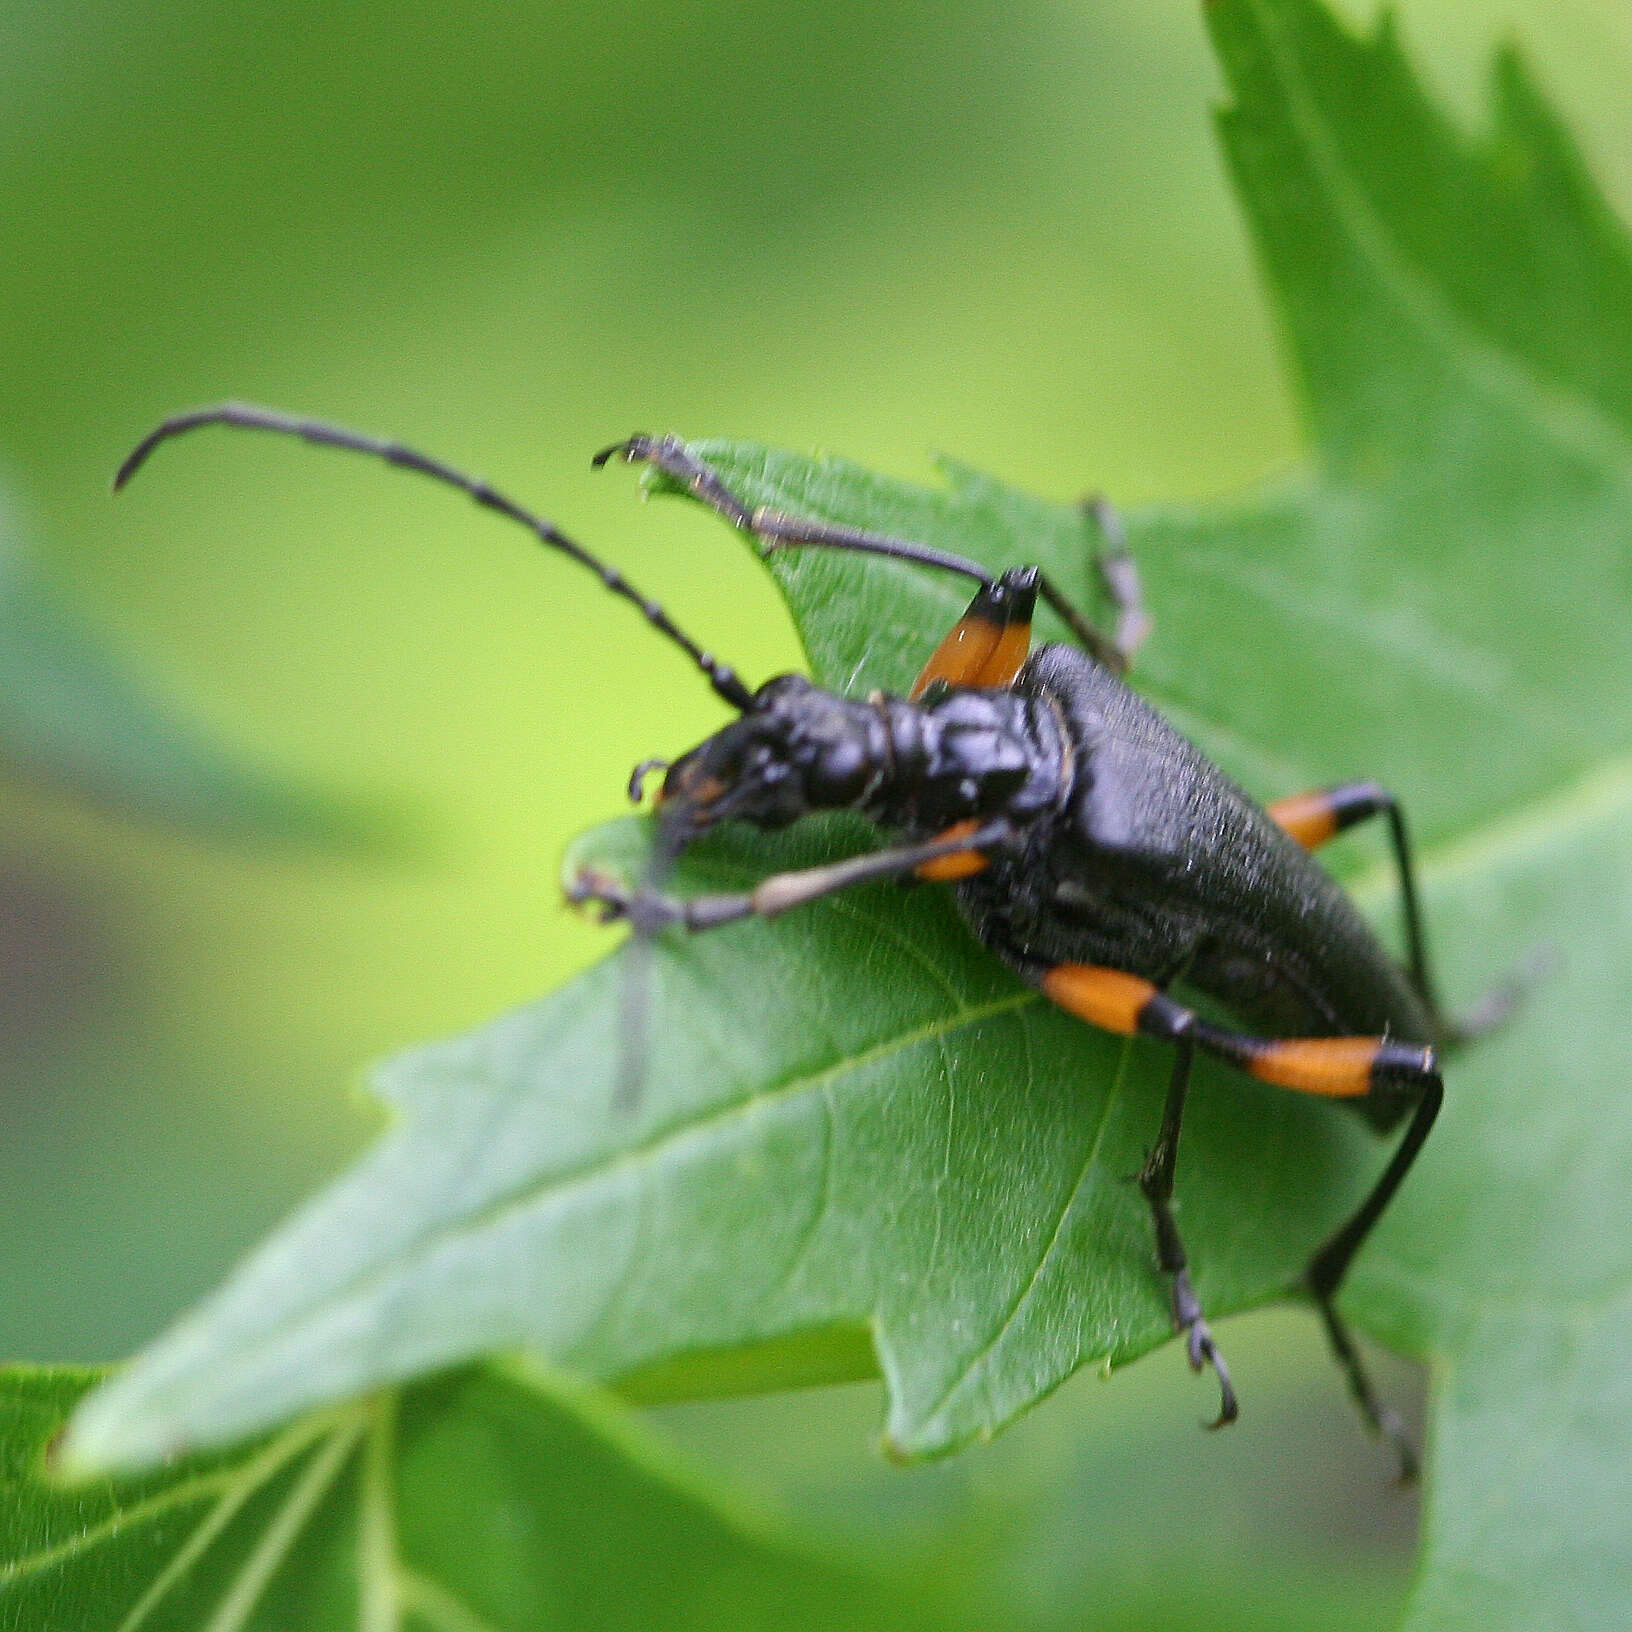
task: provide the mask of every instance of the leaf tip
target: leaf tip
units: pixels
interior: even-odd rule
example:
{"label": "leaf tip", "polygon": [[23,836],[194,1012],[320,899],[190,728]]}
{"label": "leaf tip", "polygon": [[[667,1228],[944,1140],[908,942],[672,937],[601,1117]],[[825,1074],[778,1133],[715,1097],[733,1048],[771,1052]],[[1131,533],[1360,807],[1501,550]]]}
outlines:
{"label": "leaf tip", "polygon": [[117,1473],[139,1472],[175,1459],[185,1450],[179,1435],[149,1413],[131,1411],[115,1386],[105,1385],[94,1390],[80,1404],[48,1445],[44,1465],[53,1482],[66,1485],[80,1484]]}
{"label": "leaf tip", "polygon": [[107,1470],[97,1459],[94,1450],[87,1456],[79,1436],[72,1433],[70,1425],[64,1424],[46,1445],[42,1460],[43,1471],[50,1484],[61,1486],[83,1485],[106,1474]]}

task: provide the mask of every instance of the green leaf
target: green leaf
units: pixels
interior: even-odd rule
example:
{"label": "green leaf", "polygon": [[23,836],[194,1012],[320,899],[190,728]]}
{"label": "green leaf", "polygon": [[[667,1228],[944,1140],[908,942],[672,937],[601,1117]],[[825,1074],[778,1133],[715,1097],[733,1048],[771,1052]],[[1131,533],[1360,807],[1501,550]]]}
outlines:
{"label": "green leaf", "polygon": [[[544,1001],[468,1038],[403,1056],[379,1078],[398,1125],[362,1166],[260,1251],[215,1300],[88,1406],[76,1429],[76,1453],[93,1461],[139,1459],[241,1433],[299,1408],[471,1352],[530,1343],[579,1371],[611,1379],[663,1365],[667,1394],[684,1391],[687,1360],[710,1381],[721,1350],[741,1354],[810,1331],[812,1377],[853,1374],[860,1330],[869,1330],[893,1395],[889,1434],[902,1452],[939,1450],[997,1427],[1089,1355],[1137,1353],[1167,1335],[1165,1291],[1149,1264],[1148,1215],[1129,1183],[1159,1107],[1160,1063],[1129,1073],[1123,1044],[1085,1031],[1012,978],[970,939],[942,894],[884,888],[821,906],[793,934],[763,923],[666,947],[658,961],[653,1058],[638,1112],[613,1110],[622,972],[615,960]],[[1215,1307],[1243,1306],[1289,1284],[1309,1246],[1352,1200],[1364,1168],[1357,1129],[1298,1098],[1228,1082],[1197,1105],[1197,1144],[1233,1152],[1207,1192],[1185,1192],[1197,1237],[1231,1231],[1236,1249],[1204,1271]],[[710,844],[683,873],[688,888],[737,887],[766,866],[828,854],[820,833],[804,832],[773,847],[739,835]],[[1286,1230],[1257,1233],[1231,1222],[1241,1187],[1281,1190]]]}
{"label": "green leaf", "polygon": [[11,515],[0,506],[0,770],[61,789],[101,807],[200,833],[247,839],[332,843],[376,843],[392,837],[392,821],[385,811],[294,786],[213,741],[120,666],[94,634],[45,586],[17,549]]}
{"label": "green leaf", "polygon": [[[1545,942],[1563,964],[1505,1032],[1453,1063],[1444,1123],[1356,1269],[1345,1305],[1370,1330],[1437,1363],[1432,1479],[1417,1624],[1608,1624],[1625,1574],[1632,1401],[1621,1360],[1632,1337],[1624,971],[1632,957],[1632,642],[1632,426],[1628,425],[1627,243],[1511,56],[1499,64],[1495,130],[1471,144],[1425,102],[1388,31],[1354,40],[1309,0],[1215,0],[1208,13],[1234,99],[1220,126],[1292,355],[1316,444],[1313,469],[1239,506],[1147,511],[1132,526],[1158,626],[1139,684],[1262,797],[1362,774],[1400,793],[1423,840],[1428,909],[1446,991],[1464,1003]],[[889,1386],[889,1440],[914,1455],[994,1432],[1086,1361],[1122,1361],[1163,1340],[1168,1318],[1132,1173],[1155,1127],[1166,1061],[1156,1047],[1113,1043],[1051,1012],[975,946],[941,893],[882,889],[662,948],[656,960],[652,1071],[638,1113],[612,1106],[621,996],[616,962],[474,1036],[403,1056],[380,1079],[398,1122],[373,1153],[78,1415],[69,1446],[84,1462],[139,1463],[493,1347],[534,1344],[573,1369],[666,1393],[853,1371],[864,1332]],[[1217,1314],[1277,1298],[1381,1157],[1349,1115],[1213,1070],[1200,1074],[1180,1165],[1179,1200],[1203,1301]],[[828,461],[713,443],[704,449],[745,499],[920,538],[996,565],[1035,560],[1087,598],[1090,538],[1074,509],[1025,498],[956,466],[934,493]],[[895,563],[812,552],[774,557],[817,677],[850,690],[903,686],[960,607],[957,588]],[[684,888],[725,887],[872,840],[835,822],[775,840],[723,835],[687,863]],[[625,825],[592,838],[582,853],[627,862],[640,837]],[[1387,904],[1393,885],[1380,863],[1359,881],[1363,901]]]}
{"label": "green leaf", "polygon": [[1632,1396],[1623,1361],[1632,1337],[1632,1246],[1624,1199],[1632,1142],[1624,1079],[1629,1032],[1620,976],[1631,960],[1632,650],[1632,253],[1573,151],[1510,51],[1496,63],[1493,130],[1475,145],[1448,128],[1423,97],[1385,21],[1369,41],[1351,39],[1313,4],[1234,0],[1209,12],[1237,104],[1220,122],[1311,408],[1326,480],[1307,524],[1313,536],[1336,525],[1349,496],[1364,495],[1371,537],[1410,577],[1370,591],[1391,598],[1415,667],[1439,664],[1464,706],[1402,699],[1378,721],[1439,761],[1408,788],[1443,838],[1435,929],[1448,952],[1551,940],[1565,965],[1497,1044],[1451,1074],[1446,1125],[1356,1275],[1350,1305],[1376,1331],[1436,1361],[1433,1473],[1412,1627],[1612,1625],[1624,1616],[1632,1469]]}
{"label": "green leaf", "polygon": [[806,1557],[763,1522],[700,1487],[664,1447],[603,1398],[516,1367],[473,1368],[303,1419],[278,1434],[226,1455],[185,1460],[139,1480],[64,1487],[47,1474],[47,1451],[92,1372],[19,1368],[0,1373],[0,1626],[6,1632],[141,1632],[297,1628],[302,1632],[535,1632],[544,1628],[898,1627],[918,1618],[858,1574]]}

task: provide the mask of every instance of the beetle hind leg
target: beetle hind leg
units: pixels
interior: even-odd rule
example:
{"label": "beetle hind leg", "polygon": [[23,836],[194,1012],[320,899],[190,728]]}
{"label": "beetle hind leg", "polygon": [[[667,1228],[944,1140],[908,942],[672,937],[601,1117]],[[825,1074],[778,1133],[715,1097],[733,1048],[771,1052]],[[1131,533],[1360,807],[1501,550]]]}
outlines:
{"label": "beetle hind leg", "polygon": [[1413,1164],[1435,1122],[1443,1100],[1443,1085],[1431,1055],[1415,1067],[1403,1059],[1396,1060],[1386,1074],[1420,1084],[1416,1108],[1405,1134],[1389,1162],[1357,1211],[1333,1234],[1312,1259],[1304,1276],[1304,1284],[1322,1319],[1333,1352],[1347,1379],[1350,1390],[1369,1426],[1391,1444],[1399,1460],[1399,1477],[1402,1485],[1416,1482],[1419,1461],[1399,1417],[1378,1398],[1364,1369],[1357,1346],[1335,1307],[1334,1298],[1355,1256]]}
{"label": "beetle hind leg", "polygon": [[1169,1206],[1191,1061],[1197,1047],[1260,1080],[1289,1090],[1355,1100],[1381,1088],[1413,1093],[1416,1105],[1402,1140],[1357,1211],[1326,1240],[1303,1274],[1302,1285],[1320,1312],[1336,1356],[1369,1425],[1394,1444],[1404,1482],[1415,1477],[1416,1460],[1399,1419],[1378,1400],[1334,1300],[1349,1267],[1419,1155],[1443,1103],[1443,1085],[1434,1048],[1381,1037],[1264,1038],[1238,1032],[1205,1020],[1145,978],[1106,967],[1065,963],[1044,970],[1036,977],[1047,997],[1082,1020],[1118,1035],[1143,1035],[1172,1044],[1177,1051],[1158,1140],[1138,1179],[1152,1210],[1161,1267],[1173,1276],[1174,1317],[1186,1336],[1192,1365],[1213,1364],[1225,1393],[1221,1424],[1234,1416],[1234,1396],[1189,1281],[1186,1255]]}
{"label": "beetle hind leg", "polygon": [[1220,1410],[1210,1427],[1216,1430],[1236,1420],[1240,1410],[1228,1369],[1213,1337],[1190,1277],[1187,1252],[1174,1220],[1171,1207],[1180,1128],[1195,1045],[1187,1035],[1175,1039],[1175,1056],[1159,1136],[1139,1173],[1137,1181],[1150,1207],[1155,1230],[1159,1266],[1171,1278],[1170,1295],[1175,1328],[1184,1338],[1189,1366],[1197,1373],[1210,1364],[1217,1377],[1221,1391]]}
{"label": "beetle hind leg", "polygon": [[1401,1485],[1416,1484],[1420,1473],[1419,1460],[1407,1429],[1398,1414],[1382,1400],[1373,1387],[1357,1346],[1346,1324],[1337,1311],[1330,1295],[1311,1292],[1332,1352],[1344,1374],[1351,1393],[1367,1426],[1391,1447],[1398,1460],[1398,1478]]}

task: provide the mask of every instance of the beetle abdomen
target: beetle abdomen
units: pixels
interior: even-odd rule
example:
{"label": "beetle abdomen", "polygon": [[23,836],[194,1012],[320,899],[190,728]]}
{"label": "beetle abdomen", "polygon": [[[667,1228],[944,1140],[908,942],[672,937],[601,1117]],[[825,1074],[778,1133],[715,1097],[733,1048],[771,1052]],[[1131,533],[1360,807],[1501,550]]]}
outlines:
{"label": "beetle abdomen", "polygon": [[1073,743],[1075,762],[1072,790],[1062,810],[1034,828],[1025,854],[959,886],[964,909],[983,940],[1022,969],[1064,962],[1106,964],[1163,984],[1181,979],[1260,1035],[1388,1035],[1415,1042],[1432,1042],[1435,1030],[1424,1002],[1344,890],[1233,781],[1121,681],[1073,647],[1040,647],[1016,679],[1016,690],[1051,700]]}

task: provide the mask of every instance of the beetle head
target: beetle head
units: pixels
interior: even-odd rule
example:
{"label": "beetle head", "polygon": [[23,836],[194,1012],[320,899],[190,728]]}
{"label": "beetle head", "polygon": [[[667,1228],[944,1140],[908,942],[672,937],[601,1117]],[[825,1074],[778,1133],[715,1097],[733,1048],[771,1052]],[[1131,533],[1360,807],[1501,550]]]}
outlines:
{"label": "beetle head", "polygon": [[861,801],[875,781],[883,747],[882,726],[875,709],[822,690],[803,676],[790,674],[774,678],[757,691],[745,713],[672,764],[657,801],[662,829],[670,846],[678,851],[722,819],[742,819],[764,828],[784,827],[813,810],[849,807]]}

